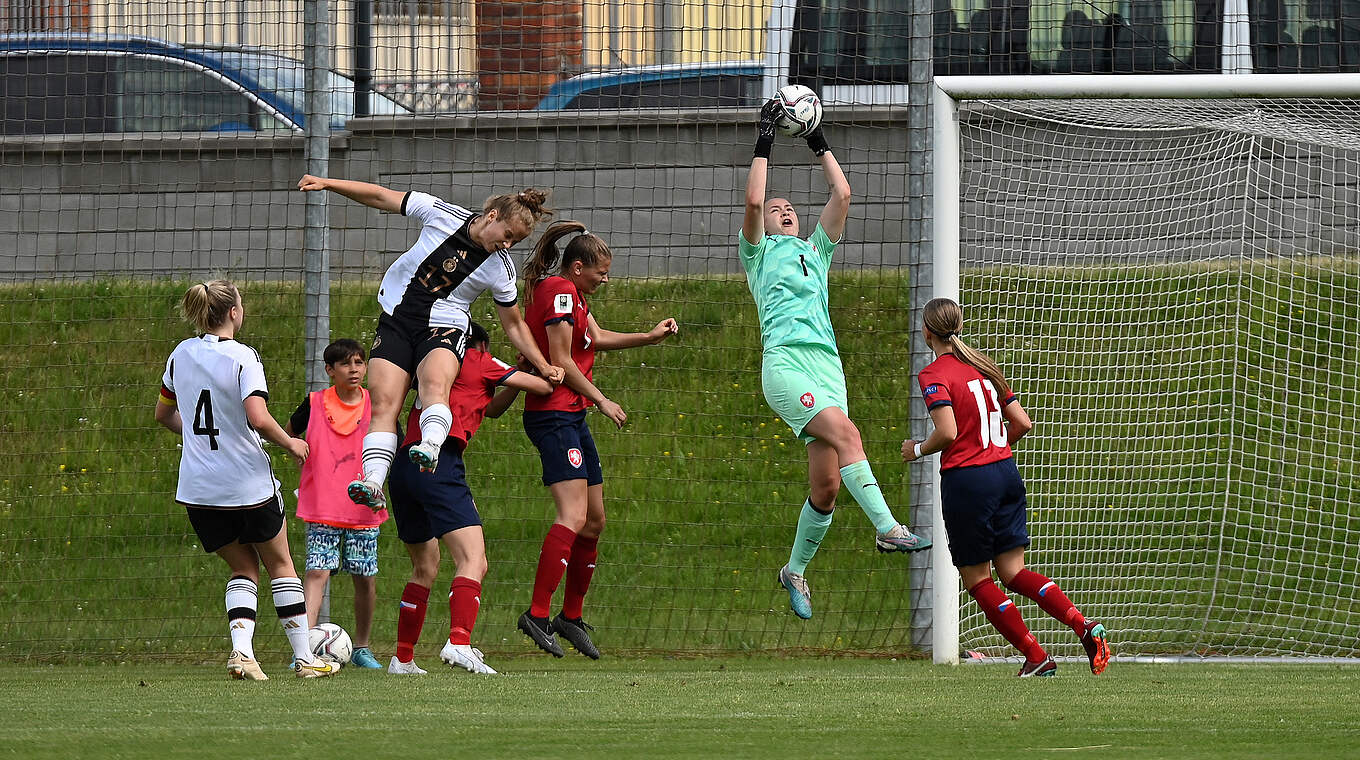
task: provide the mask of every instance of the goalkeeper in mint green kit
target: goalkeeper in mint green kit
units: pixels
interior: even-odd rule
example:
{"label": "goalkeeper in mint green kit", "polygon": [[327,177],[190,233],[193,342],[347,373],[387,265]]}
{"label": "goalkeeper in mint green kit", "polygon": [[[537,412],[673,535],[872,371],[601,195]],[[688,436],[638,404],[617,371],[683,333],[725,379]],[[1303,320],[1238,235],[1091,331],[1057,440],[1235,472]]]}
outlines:
{"label": "goalkeeper in mint green kit", "polygon": [[765,199],[766,176],[780,105],[772,99],[761,111],[758,137],[746,187],[744,220],[738,250],[758,312],[763,342],[762,385],[766,401],[807,446],[810,495],[802,507],[789,561],[779,572],[779,582],[788,592],[792,611],[800,618],[811,618],[810,592],[804,574],[830,524],[842,482],[876,527],[876,546],[882,552],[915,552],[929,548],[932,543],[899,524],[886,503],[867,460],[858,429],[848,416],[845,379],[828,310],[828,272],[832,255],[845,229],[851,197],[850,187],[819,126],[805,140],[819,158],[832,195],[809,238],[799,239],[799,220],[791,204],[783,198]]}

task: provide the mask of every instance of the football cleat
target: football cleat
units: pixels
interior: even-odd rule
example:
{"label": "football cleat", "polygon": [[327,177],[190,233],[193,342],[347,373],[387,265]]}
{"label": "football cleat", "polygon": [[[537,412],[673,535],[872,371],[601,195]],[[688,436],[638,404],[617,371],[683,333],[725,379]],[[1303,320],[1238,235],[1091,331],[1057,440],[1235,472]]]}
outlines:
{"label": "football cleat", "polygon": [[228,660],[227,670],[231,678],[238,680],[249,680],[262,681],[269,680],[268,676],[264,673],[255,659],[247,657],[240,652],[233,650]]}
{"label": "football cleat", "polygon": [[348,485],[347,492],[351,501],[377,511],[385,508],[385,498],[380,484],[365,480],[354,480]]}
{"label": "football cleat", "polygon": [[1106,631],[1103,625],[1094,621],[1089,621],[1081,640],[1089,660],[1092,673],[1098,675],[1105,670],[1110,658],[1110,652],[1108,644]]}
{"label": "football cleat", "polygon": [[421,441],[423,442],[411,446],[408,452],[410,460],[417,465],[422,473],[433,473],[437,467],[440,451],[440,447],[434,443]]}
{"label": "football cleat", "polygon": [[887,553],[894,552],[918,552],[931,548],[932,542],[928,539],[914,534],[904,525],[899,524],[889,532],[876,534],[875,545],[879,552]]}
{"label": "football cleat", "polygon": [[518,628],[533,640],[539,648],[559,658],[564,657],[564,651],[556,640],[549,622],[547,618],[533,618],[527,611],[518,618]]}
{"label": "football cleat", "polygon": [[786,564],[779,571],[778,576],[779,584],[786,589],[789,595],[790,607],[799,618],[808,619],[812,618],[812,610],[810,600],[810,591],[805,578],[801,575],[791,572]]}
{"label": "football cleat", "polygon": [[353,650],[350,660],[350,664],[362,669],[382,669],[381,665],[368,647],[358,647]]}
{"label": "football cleat", "polygon": [[600,653],[592,641],[587,631],[595,629],[580,618],[574,620],[566,618],[560,612],[553,620],[551,624],[553,631],[567,640],[577,651],[591,659],[600,659]]}
{"label": "football cleat", "polygon": [[428,672],[419,667],[413,660],[403,663],[394,655],[391,659],[387,671],[388,674],[404,675],[424,675]]}
{"label": "football cleat", "polygon": [[315,678],[331,676],[340,670],[340,664],[326,659],[317,658],[310,661],[306,661],[299,659],[293,660],[292,669],[298,678]]}
{"label": "football cleat", "polygon": [[1036,662],[1026,662],[1016,676],[1022,678],[1037,677],[1055,677],[1057,668],[1055,661],[1050,657],[1046,657],[1044,660]]}
{"label": "football cleat", "polygon": [[439,655],[441,660],[452,667],[466,670],[470,673],[479,674],[497,674],[496,670],[487,665],[484,661],[484,656],[480,650],[467,645],[455,645],[450,642],[446,642]]}

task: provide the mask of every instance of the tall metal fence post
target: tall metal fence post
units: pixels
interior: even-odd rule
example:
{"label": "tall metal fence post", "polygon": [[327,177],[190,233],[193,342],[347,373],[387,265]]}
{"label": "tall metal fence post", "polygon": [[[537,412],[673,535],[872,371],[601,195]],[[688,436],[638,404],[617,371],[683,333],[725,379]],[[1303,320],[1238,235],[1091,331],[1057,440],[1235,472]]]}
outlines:
{"label": "tall metal fence post", "polygon": [[[305,193],[303,294],[304,298],[304,356],[307,391],[323,389],[328,384],[322,361],[324,350],[329,341],[329,290],[330,286],[328,192]],[[332,56],[331,18],[330,0],[304,0],[304,61],[306,69],[305,163],[307,173],[322,177],[329,176],[329,162],[331,103],[329,84]],[[329,583],[317,621],[329,620]]]}
{"label": "tall metal fence post", "polygon": [[[931,196],[932,126],[930,102],[933,74],[933,20],[935,9],[933,0],[912,0],[910,21],[907,196],[910,296],[906,323],[911,331],[910,400],[908,428],[913,439],[922,440],[928,432],[928,414],[917,390],[916,374],[934,358],[920,334],[923,305],[932,297],[932,228],[933,204]],[[931,552],[910,554],[911,576],[923,582],[912,584],[912,643],[921,649],[930,650],[934,621],[932,588],[939,580],[931,575]],[[936,466],[936,458],[930,457],[927,462],[909,468],[912,527],[922,531],[935,542],[946,541],[943,526],[933,525],[934,481],[926,468]]]}

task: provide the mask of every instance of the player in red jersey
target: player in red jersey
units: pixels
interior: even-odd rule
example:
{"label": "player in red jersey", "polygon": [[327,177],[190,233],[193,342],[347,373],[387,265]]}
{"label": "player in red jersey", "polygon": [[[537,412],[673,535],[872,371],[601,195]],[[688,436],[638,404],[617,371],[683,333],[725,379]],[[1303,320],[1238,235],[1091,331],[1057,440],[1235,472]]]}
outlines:
{"label": "player in red jersey", "polygon": [[908,462],[941,451],[941,500],[950,553],[970,595],[975,599],[991,624],[1027,658],[1019,677],[1056,675],[1056,665],[1025,625],[1015,604],[992,582],[992,566],[1005,586],[1033,600],[1047,613],[1071,628],[1084,645],[1093,674],[1102,673],[1110,656],[1104,625],[1084,617],[1053,581],[1025,567],[1024,550],[1031,543],[1026,526],[1026,491],[1013,458],[1011,446],[1034,426],[997,364],[984,353],[967,345],[959,336],[963,323],[961,307],[951,299],[937,298],[925,304],[923,336],[937,358],[919,373],[919,383],[935,428],[924,441],[904,440],[902,447],[903,461]]}
{"label": "player in red jersey", "polygon": [[[676,320],[666,318],[646,333],[616,333],[601,328],[584,300],[607,281],[613,253],[601,238],[588,232],[580,222],[564,221],[550,225],[525,266],[526,291],[530,294],[525,318],[541,353],[566,370],[565,380],[549,397],[527,397],[523,421],[526,433],[540,452],[544,483],[553,495],[557,516],[542,545],[530,608],[518,619],[518,627],[542,649],[560,658],[564,653],[554,634],[560,633],[581,653],[595,660],[600,656],[582,619],[583,602],[595,569],[598,539],[605,523],[600,459],[585,419],[587,407],[594,405],[621,429],[627,417],[621,406],[604,396],[592,381],[595,352],[655,344],[678,332]],[[549,622],[551,599],[565,572],[567,579],[561,613]],[[557,241],[567,235],[576,235],[559,254]]]}
{"label": "player in red jersey", "polygon": [[[449,595],[450,632],[439,658],[450,666],[474,673],[493,674],[497,672],[484,662],[481,652],[471,646],[471,636],[480,604],[481,582],[488,567],[481,519],[466,481],[462,454],[485,416],[498,417],[511,403],[520,390],[547,396],[553,388],[547,380],[519,371],[488,354],[489,336],[479,324],[469,323],[469,345],[447,401],[452,423],[432,475],[422,474],[420,466],[404,455],[395,458],[389,479],[393,513],[400,538],[405,543],[413,565],[411,577],[402,594],[398,619],[397,650],[387,670],[393,674],[424,674],[412,657],[424,621],[428,599],[439,568],[441,540],[449,552],[457,569]],[[419,403],[411,411],[403,450],[422,442]]]}

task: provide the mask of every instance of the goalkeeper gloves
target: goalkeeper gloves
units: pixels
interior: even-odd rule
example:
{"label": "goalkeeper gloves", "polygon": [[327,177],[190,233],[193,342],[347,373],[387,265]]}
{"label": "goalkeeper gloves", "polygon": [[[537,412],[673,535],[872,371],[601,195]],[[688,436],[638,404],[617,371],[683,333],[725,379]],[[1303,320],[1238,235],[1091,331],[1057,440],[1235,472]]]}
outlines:
{"label": "goalkeeper gloves", "polygon": [[754,157],[769,158],[775,137],[775,124],[782,107],[777,98],[772,98],[761,108],[758,126],[758,137],[754,151]]}
{"label": "goalkeeper gloves", "polygon": [[830,151],[830,149],[820,125],[805,137],[806,142],[815,155],[819,157]]}

